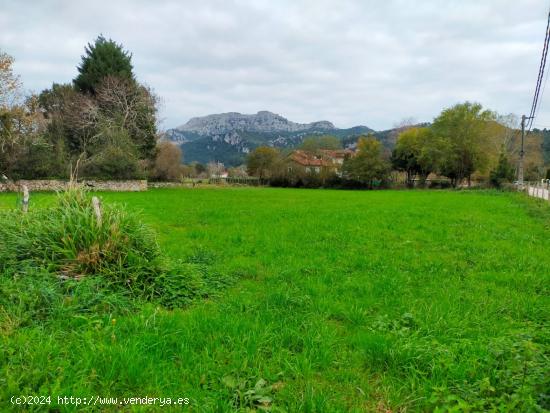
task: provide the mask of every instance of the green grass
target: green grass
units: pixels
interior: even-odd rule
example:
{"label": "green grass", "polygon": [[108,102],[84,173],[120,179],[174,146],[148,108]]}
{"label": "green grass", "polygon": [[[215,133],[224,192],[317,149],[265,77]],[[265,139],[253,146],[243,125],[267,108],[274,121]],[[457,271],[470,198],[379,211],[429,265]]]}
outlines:
{"label": "green grass", "polygon": [[[157,230],[162,250],[172,258],[206,265],[210,273],[221,274],[237,281],[181,309],[169,310],[150,303],[138,303],[136,308],[124,312],[124,301],[101,312],[88,313],[64,311],[49,317],[35,317],[21,326],[9,322],[19,315],[0,311],[0,411],[22,410],[8,401],[14,395],[165,397],[189,397],[189,411],[232,411],[269,406],[272,411],[305,412],[390,411],[486,411],[500,406],[501,411],[535,411],[549,408],[550,306],[550,207],[515,194],[493,192],[345,191],[246,188],[228,189],[153,190],[145,193],[103,193],[102,200],[126,203],[128,209],[140,211],[146,222]],[[32,194],[32,209],[52,203],[51,194]],[[15,194],[0,195],[0,209],[16,205]],[[126,411],[171,411],[165,407],[132,407]],[[36,298],[47,296],[47,283],[42,289],[38,276]],[[87,406],[64,406],[60,411],[82,411]],[[29,411],[48,411],[43,407],[27,407]]]}

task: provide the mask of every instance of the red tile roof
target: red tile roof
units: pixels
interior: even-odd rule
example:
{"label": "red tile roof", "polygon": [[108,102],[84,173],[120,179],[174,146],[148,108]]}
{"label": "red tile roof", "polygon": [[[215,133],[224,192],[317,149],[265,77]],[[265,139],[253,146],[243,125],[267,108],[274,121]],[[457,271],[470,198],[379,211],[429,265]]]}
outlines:
{"label": "red tile roof", "polygon": [[290,159],[299,164],[305,166],[329,166],[333,163],[319,156],[300,150],[296,150],[290,155]]}
{"label": "red tile roof", "polygon": [[328,166],[326,167],[335,166],[335,159],[344,159],[345,157],[353,154],[353,152],[349,150],[320,150],[318,154],[309,153],[302,150],[296,150],[290,155],[290,159],[295,162],[301,165],[306,166]]}

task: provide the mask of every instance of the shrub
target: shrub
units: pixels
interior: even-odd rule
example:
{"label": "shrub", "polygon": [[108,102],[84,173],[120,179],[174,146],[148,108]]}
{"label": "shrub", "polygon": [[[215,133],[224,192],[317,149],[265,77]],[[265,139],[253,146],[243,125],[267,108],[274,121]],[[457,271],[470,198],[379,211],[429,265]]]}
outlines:
{"label": "shrub", "polygon": [[153,281],[162,271],[163,266],[160,251],[153,232],[139,221],[135,215],[127,213],[120,208],[107,206],[103,208],[101,223],[96,219],[90,197],[81,189],[72,189],[58,195],[57,202],[52,208],[33,210],[25,215],[17,211],[5,212],[0,215],[0,271],[23,271],[27,268],[39,268],[58,275],[61,279],[79,279],[90,276],[102,276],[107,283],[117,286],[123,286],[136,294],[150,296],[153,292]]}
{"label": "shrub", "polygon": [[140,171],[139,162],[135,154],[115,145],[109,145],[101,152],[88,160],[82,167],[82,174],[87,177],[92,177],[102,179],[130,179],[141,178],[144,172]]}
{"label": "shrub", "polygon": [[182,159],[182,152],[179,147],[169,142],[161,142],[157,148],[157,153],[152,174],[152,178],[163,181],[175,181],[181,178],[183,174]]}
{"label": "shrub", "polygon": [[509,182],[514,179],[514,169],[508,160],[506,155],[503,151],[499,157],[498,163],[495,169],[490,172],[490,183],[495,187],[500,188],[503,183]]}
{"label": "shrub", "polygon": [[215,256],[211,252],[199,249],[185,260],[168,260],[161,253],[153,231],[141,223],[137,215],[128,213],[115,205],[102,207],[101,223],[96,217],[90,196],[83,189],[72,189],[58,195],[56,202],[51,208],[37,209],[25,214],[19,211],[0,212],[0,331],[10,332],[33,324],[68,319],[71,314],[93,314],[129,312],[143,300],[153,301],[167,308],[185,307],[196,300],[212,297],[232,283],[233,277],[211,270]]}
{"label": "shrub", "polygon": [[129,135],[128,131],[122,128],[114,128],[103,125],[100,131],[100,136],[90,144],[88,149],[91,154],[81,165],[81,175],[88,177],[92,177],[102,179],[132,179],[144,177],[144,172],[141,167],[140,162],[138,148]]}

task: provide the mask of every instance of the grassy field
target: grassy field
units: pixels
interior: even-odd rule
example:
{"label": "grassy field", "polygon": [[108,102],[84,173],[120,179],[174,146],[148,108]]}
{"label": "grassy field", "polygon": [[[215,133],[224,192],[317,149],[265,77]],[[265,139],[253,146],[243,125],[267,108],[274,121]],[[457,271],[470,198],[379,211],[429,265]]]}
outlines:
{"label": "grassy field", "polygon": [[[190,405],[182,410],[211,412],[250,411],[263,407],[272,411],[302,412],[482,411],[501,406],[502,411],[539,411],[550,408],[549,358],[550,354],[550,207],[515,194],[493,192],[363,191],[302,190],[249,188],[233,189],[152,190],[145,193],[101,193],[104,202],[124,202],[129,209],[142,211],[143,219],[157,230],[163,251],[175,258],[205,264],[212,273],[222,274],[232,281],[230,285],[182,309],[169,310],[144,302],[129,310],[114,304],[103,312],[66,314],[18,323],[17,315],[0,308],[0,411],[22,410],[8,401],[12,395],[131,397],[189,397]],[[52,195],[33,195],[31,208],[39,208],[51,201]],[[158,406],[126,407],[124,411],[182,411]],[[0,195],[0,209],[15,206],[15,195]],[[99,411],[97,406],[64,406],[61,411]],[[29,411],[46,411],[45,406],[26,406]],[[36,288],[36,300],[49,293]],[[102,407],[102,411],[119,411],[120,407]]]}

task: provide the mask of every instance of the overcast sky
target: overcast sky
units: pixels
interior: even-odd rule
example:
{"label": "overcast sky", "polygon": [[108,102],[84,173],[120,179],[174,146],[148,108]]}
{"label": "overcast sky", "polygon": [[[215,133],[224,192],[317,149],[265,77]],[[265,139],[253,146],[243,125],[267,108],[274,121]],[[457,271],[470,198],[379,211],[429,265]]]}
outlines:
{"label": "overcast sky", "polygon": [[[501,113],[527,113],[530,107],[543,45],[549,2],[541,0],[436,0],[432,1],[388,0],[325,0],[151,1],[147,0],[41,1],[0,0],[0,48],[16,57],[15,69],[21,76],[27,90],[40,91],[55,82],[68,82],[73,79],[86,43],[94,40],[100,33],[121,43],[133,54],[134,69],[138,79],[152,87],[163,99],[161,114],[163,129],[185,123],[191,117],[231,111],[245,113],[269,110],[298,122],[329,120],[339,127],[364,125],[377,129],[388,129],[404,118],[412,117],[419,121],[431,121],[443,108],[464,100],[473,100]],[[550,126],[550,89],[543,99],[536,125]]]}

